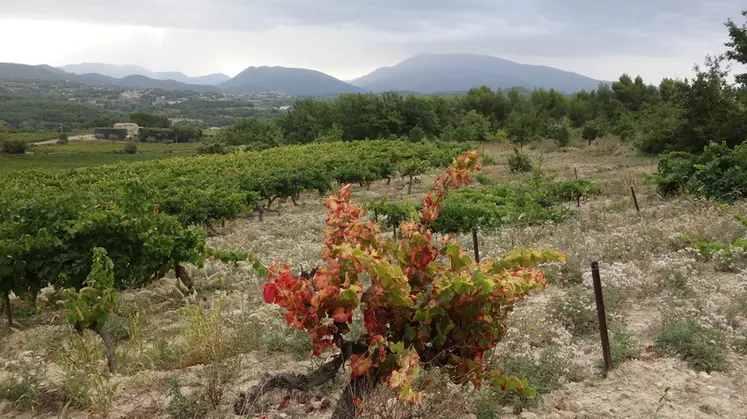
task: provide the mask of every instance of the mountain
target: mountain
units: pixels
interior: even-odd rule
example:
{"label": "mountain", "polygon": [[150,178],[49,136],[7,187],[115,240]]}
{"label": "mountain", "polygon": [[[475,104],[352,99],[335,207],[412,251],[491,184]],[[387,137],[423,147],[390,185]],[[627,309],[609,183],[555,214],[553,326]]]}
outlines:
{"label": "mountain", "polygon": [[241,93],[262,92],[273,91],[295,96],[319,96],[361,92],[361,89],[318,71],[297,68],[277,67],[264,67],[249,67],[232,79],[221,84],[220,87],[227,91]]}
{"label": "mountain", "polygon": [[[208,85],[212,85],[217,86],[231,79],[231,77],[225,74],[221,73],[216,73],[207,75],[195,77],[189,77],[189,84]],[[175,79],[173,79],[179,81],[181,80]]]}
{"label": "mountain", "polygon": [[537,88],[554,89],[567,93],[598,88],[600,81],[574,73],[544,66],[522,64],[491,56],[472,54],[420,54],[391,67],[383,67],[350,82],[368,91],[376,92],[408,90],[427,94],[448,91],[463,91],[484,85],[494,89],[498,88],[505,89],[520,86],[531,90]]}
{"label": "mountain", "polygon": [[22,64],[8,63],[0,63],[0,79],[18,80],[20,79],[50,81],[60,81],[68,79],[75,78],[75,76],[55,71],[50,66],[42,65],[35,66]]}
{"label": "mountain", "polygon": [[183,83],[201,85],[217,85],[230,79],[230,77],[224,74],[213,74],[197,77],[190,77],[180,72],[154,72],[137,65],[118,65],[102,63],[83,63],[79,64],[73,64],[60,67],[60,69],[66,72],[80,75],[96,73],[119,79],[134,75],[139,75],[158,80],[172,80]]}
{"label": "mountain", "polygon": [[35,66],[11,63],[0,63],[0,79],[72,82],[88,85],[105,85],[118,86],[139,89],[189,90],[200,92],[221,92],[220,88],[210,85],[204,85],[188,84],[173,80],[158,80],[140,75],[133,75],[120,78],[116,78],[96,73],[84,74],[76,74],[68,73],[61,69],[45,65],[39,65]]}
{"label": "mountain", "polygon": [[131,75],[114,81],[114,85],[139,89],[153,89],[176,90],[192,90],[198,92],[221,92],[220,88],[216,86],[206,85],[200,85],[188,84],[173,80],[157,80],[141,75]]}

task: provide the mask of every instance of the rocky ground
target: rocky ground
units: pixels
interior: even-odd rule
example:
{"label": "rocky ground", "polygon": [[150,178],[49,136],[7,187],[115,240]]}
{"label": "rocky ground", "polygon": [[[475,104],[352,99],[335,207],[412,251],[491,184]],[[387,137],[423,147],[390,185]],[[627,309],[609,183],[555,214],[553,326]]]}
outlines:
{"label": "rocky ground", "polygon": [[[416,407],[402,405],[391,391],[381,387],[367,402],[363,415],[369,418],[425,418],[486,419],[502,417],[541,418],[747,418],[747,271],[747,256],[738,250],[708,258],[688,246],[692,239],[723,242],[746,231],[733,216],[747,213],[746,205],[729,206],[686,198],[663,201],[643,179],[654,167],[650,158],[635,157],[626,146],[610,140],[589,147],[567,152],[532,150],[534,161],[541,161],[544,172],[560,179],[578,176],[600,183],[602,195],[581,203],[578,217],[540,226],[516,226],[480,236],[483,257],[499,256],[505,249],[523,246],[559,249],[570,256],[569,264],[546,266],[549,286],[521,303],[510,317],[508,336],[495,350],[492,363],[503,371],[525,377],[542,393],[537,400],[523,400],[515,395],[456,386],[437,373],[427,373],[423,382],[424,404]],[[208,262],[204,268],[190,267],[198,292],[186,295],[174,278],[164,278],[143,291],[122,294],[111,328],[118,337],[119,375],[107,378],[102,343],[90,334],[79,339],[66,325],[53,293],[44,294],[36,307],[14,300],[17,323],[11,331],[0,331],[0,418],[79,418],[107,416],[115,418],[234,418],[232,405],[238,394],[254,385],[264,372],[308,372],[323,362],[309,358],[310,346],[307,337],[286,327],[278,310],[261,302],[260,281],[248,266]],[[308,195],[299,206],[283,205],[279,216],[231,221],[209,240],[212,247],[253,252],[267,264],[279,262],[304,269],[319,264],[324,213],[319,196]],[[249,417],[268,418],[328,417],[349,372],[343,371],[336,381],[307,394],[271,393],[252,409]],[[590,262],[600,260],[616,368],[604,379],[600,370],[601,354],[590,277]],[[388,186],[381,182],[370,189],[354,188],[353,199],[360,202],[383,196],[403,198],[396,182]],[[522,179],[500,166],[486,167],[484,174],[498,181]],[[436,175],[425,175],[410,199],[420,199]],[[634,185],[642,208],[638,215],[629,196]],[[487,149],[502,162],[505,149]],[[471,247],[471,237],[459,237],[466,247]]]}

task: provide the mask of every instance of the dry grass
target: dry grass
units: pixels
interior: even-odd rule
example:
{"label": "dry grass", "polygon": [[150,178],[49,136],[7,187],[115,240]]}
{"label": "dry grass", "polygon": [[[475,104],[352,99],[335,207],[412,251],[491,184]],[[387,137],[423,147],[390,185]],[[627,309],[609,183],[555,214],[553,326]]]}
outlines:
{"label": "dry grass", "polygon": [[[599,183],[603,194],[581,204],[576,216],[563,222],[532,226],[518,225],[480,236],[483,257],[493,257],[518,246],[552,248],[568,253],[570,260],[566,266],[548,266],[549,289],[528,298],[509,316],[507,336],[493,353],[493,364],[532,379],[535,386],[548,392],[543,399],[532,403],[450,384],[445,376],[431,371],[420,384],[427,401],[417,408],[399,403],[395,394],[382,386],[366,403],[365,418],[425,418],[506,417],[517,405],[537,412],[537,417],[551,417],[559,411],[548,403],[553,400],[583,399],[589,390],[579,382],[603,386],[598,369],[601,353],[598,347],[593,304],[580,300],[577,315],[552,309],[590,292],[589,263],[602,261],[602,275],[614,329],[630,332],[613,334],[622,368],[660,368],[660,361],[626,361],[653,343],[662,323],[659,312],[681,311],[697,323],[698,330],[715,331],[738,350],[747,336],[747,273],[717,272],[715,264],[686,249],[688,240],[727,241],[736,233],[745,233],[732,215],[747,214],[746,204],[727,208],[707,201],[687,199],[663,200],[643,178],[657,166],[654,159],[637,156],[628,145],[606,137],[589,146],[574,142],[575,151],[563,152],[547,142],[524,150],[546,174],[559,180],[581,178]],[[168,414],[170,406],[190,413],[192,399],[202,401],[207,408],[198,411],[206,417],[228,417],[235,393],[251,386],[262,371],[309,371],[320,361],[309,359],[309,338],[286,327],[280,311],[261,302],[261,280],[245,265],[234,266],[208,261],[203,269],[189,268],[199,293],[189,297],[179,290],[173,277],[165,278],[145,289],[122,295],[117,312],[123,337],[117,352],[122,372],[111,382],[99,381],[105,370],[99,341],[63,345],[68,361],[54,355],[70,335],[54,305],[21,321],[25,330],[0,335],[0,368],[16,359],[33,357],[47,371],[38,379],[46,394],[58,393],[71,402],[68,411],[108,414],[112,417],[151,417]],[[298,271],[319,265],[324,216],[323,199],[315,194],[305,194],[297,207],[289,202],[278,206],[281,215],[269,214],[262,223],[252,218],[229,221],[218,236],[209,239],[210,247],[253,252],[267,264],[286,263]],[[344,371],[336,382],[307,397],[296,400],[285,411],[276,409],[284,394],[269,395],[255,413],[269,417],[309,417],[308,409],[328,412],[345,380]],[[438,173],[426,173],[408,196],[401,180],[374,183],[369,190],[355,186],[352,198],[361,203],[386,196],[394,200],[420,201]],[[531,174],[511,174],[502,163],[512,150],[509,145],[485,145],[484,149],[500,163],[483,169],[484,178],[496,183],[527,180]],[[635,393],[628,417],[653,417],[655,391],[619,390]],[[724,371],[738,377],[747,375],[747,365],[732,348],[725,347]],[[669,409],[670,417],[694,417],[699,405],[685,400]],[[169,379],[177,372],[183,400],[169,394]],[[722,409],[739,407],[740,397],[720,399]],[[712,385],[726,395],[738,381],[725,381]],[[630,198],[630,186],[635,188],[642,211],[638,215]],[[29,411],[38,404],[17,404],[13,411]],[[607,413],[589,408],[589,417],[604,417]],[[471,236],[456,237],[471,249]],[[589,329],[577,334],[574,323]],[[10,375],[0,371],[0,383]]]}

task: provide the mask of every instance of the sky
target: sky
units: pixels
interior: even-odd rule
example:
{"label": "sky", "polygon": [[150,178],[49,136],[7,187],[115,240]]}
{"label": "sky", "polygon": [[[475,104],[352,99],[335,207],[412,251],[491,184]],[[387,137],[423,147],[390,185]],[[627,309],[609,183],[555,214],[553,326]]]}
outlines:
{"label": "sky", "polygon": [[728,17],[742,23],[740,13],[747,5],[741,0],[389,0],[0,0],[0,62],[60,65],[88,62],[141,65],[153,71],[181,71],[190,76],[221,72],[233,76],[249,66],[277,65],[315,69],[347,81],[383,66],[390,66],[419,53],[484,53],[523,63],[552,66],[602,80],[616,80],[622,72],[642,76],[647,82],[656,83],[665,77],[686,77],[707,54],[721,54],[728,37],[724,23]]}

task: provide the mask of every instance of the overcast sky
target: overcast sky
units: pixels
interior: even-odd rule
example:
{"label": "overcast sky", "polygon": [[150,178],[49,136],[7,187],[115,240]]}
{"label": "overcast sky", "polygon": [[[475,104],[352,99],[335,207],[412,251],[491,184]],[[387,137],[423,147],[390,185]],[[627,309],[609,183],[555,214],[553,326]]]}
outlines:
{"label": "overcast sky", "polygon": [[657,83],[663,77],[688,76],[693,65],[702,62],[705,55],[722,53],[728,36],[723,24],[728,17],[741,22],[740,10],[747,8],[744,0],[367,0],[0,0],[0,61],[57,65],[88,62],[141,65],[155,71],[181,71],[191,76],[220,72],[233,76],[248,66],[279,65],[316,69],[345,80],[363,75],[381,66],[389,66],[418,53],[466,52],[488,54],[525,63],[549,65],[604,80],[616,79],[622,72],[642,75],[646,81]]}

